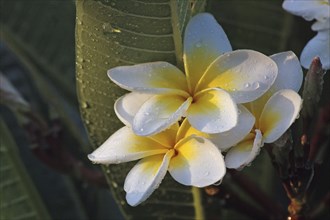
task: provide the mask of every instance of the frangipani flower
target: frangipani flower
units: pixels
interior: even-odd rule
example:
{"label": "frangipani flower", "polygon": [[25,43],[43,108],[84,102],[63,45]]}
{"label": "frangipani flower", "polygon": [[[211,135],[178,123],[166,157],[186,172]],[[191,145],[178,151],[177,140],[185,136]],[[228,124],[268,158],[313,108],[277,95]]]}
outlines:
{"label": "frangipani flower", "polygon": [[330,17],[329,13],[330,7],[330,1],[328,0],[285,0],[282,5],[284,9],[295,15],[301,16],[305,19],[309,21],[315,19],[319,21],[325,21]]}
{"label": "frangipani flower", "polygon": [[[304,48],[302,52],[300,57],[302,66],[308,69],[312,62],[313,58],[318,57],[320,58],[322,65],[323,69],[330,69],[330,37],[329,39],[330,33],[330,28],[318,31],[317,35],[308,42]],[[329,26],[329,22],[327,22],[328,24],[328,28]]]}
{"label": "frangipani flower", "polygon": [[227,150],[241,141],[249,134],[255,123],[255,118],[241,103],[238,107],[239,116],[237,125],[229,131],[220,133],[212,134],[203,133],[192,127],[186,119],[182,122],[180,129],[179,137],[185,137],[194,135],[207,138],[215,144],[222,152]]}
{"label": "frangipani flower", "polygon": [[118,130],[97,149],[93,153],[88,156],[90,160],[96,163],[108,164],[128,162],[141,159],[131,170],[128,174],[125,181],[124,188],[126,192],[126,200],[131,206],[135,206],[146,200],[159,185],[168,171],[173,178],[178,182],[184,185],[200,187],[204,187],[220,181],[225,174],[226,170],[222,154],[218,148],[210,141],[203,137],[179,135],[182,127],[179,128],[177,123],[168,129],[156,135],[145,137],[135,135],[131,129],[126,126]]}
{"label": "frangipani flower", "polygon": [[256,157],[264,143],[272,143],[282,136],[295,120],[299,113],[302,101],[298,93],[302,83],[303,76],[301,67],[297,58],[293,52],[284,52],[271,56],[278,66],[279,72],[275,82],[269,90],[260,98],[250,103],[244,105],[249,109],[256,119],[254,127],[248,135],[239,143],[235,146],[229,149],[225,157],[225,161],[227,168],[231,168],[240,169],[251,163],[254,158]]}
{"label": "frangipani flower", "polygon": [[207,133],[218,133],[230,130],[237,124],[238,113],[236,103],[246,103],[256,99],[266,92],[275,80],[277,73],[276,64],[268,57],[258,52],[250,50],[239,50],[231,52],[231,47],[226,35],[211,14],[204,13],[197,15],[191,19],[186,28],[184,39],[184,66],[186,75],[176,67],[166,62],[156,62],[117,67],[109,70],[108,75],[117,85],[132,92],[120,98],[115,105],[115,110],[118,117],[138,135],[142,136],[153,135],[167,128],[185,116],[194,128]]}
{"label": "frangipani flower", "polygon": [[330,31],[330,0],[310,0],[306,1],[296,0],[285,0],[283,3],[283,8],[293,14],[304,17],[306,20],[310,21],[316,18],[316,22],[312,25],[312,30],[318,32],[317,35],[308,42],[302,52],[300,59],[302,66],[308,69],[314,57],[319,56],[322,63],[324,69],[330,69]]}

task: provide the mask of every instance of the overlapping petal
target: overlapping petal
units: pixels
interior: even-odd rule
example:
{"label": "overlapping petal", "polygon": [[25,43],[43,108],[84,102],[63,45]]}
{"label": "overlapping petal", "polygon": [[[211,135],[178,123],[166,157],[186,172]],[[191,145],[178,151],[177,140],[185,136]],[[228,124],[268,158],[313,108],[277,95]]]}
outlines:
{"label": "overlapping petal", "polygon": [[328,30],[319,31],[316,36],[309,41],[306,45],[301,54],[300,58],[302,66],[308,69],[314,57],[319,57],[321,61],[322,65],[324,69],[330,69],[330,45],[329,41],[330,29],[326,29]]}
{"label": "overlapping petal", "polygon": [[300,0],[285,0],[283,3],[283,8],[293,14],[304,17],[305,19],[309,21],[315,19],[322,21],[330,17],[329,16],[330,5],[328,0],[308,0],[304,1]]}
{"label": "overlapping petal", "polygon": [[136,160],[142,158],[153,155],[167,153],[168,149],[162,145],[151,139],[135,135],[130,128],[125,126],[116,132],[109,138],[99,147],[95,151],[88,155],[88,158],[95,163],[110,164],[114,164]]}
{"label": "overlapping petal", "polygon": [[267,143],[271,143],[275,141],[288,129],[298,116],[301,106],[302,101],[300,96],[296,92],[292,90],[281,90],[274,94],[268,101],[264,107],[259,120],[259,127],[263,134],[264,142]]}
{"label": "overlapping petal", "polygon": [[161,94],[162,93],[173,93],[180,94],[185,96],[189,95],[187,93],[188,89],[185,75],[181,72],[178,68],[171,64],[166,62],[153,62],[147,63],[134,65],[130,66],[121,66],[113,68],[108,71],[108,75],[112,81],[121,87],[130,91],[135,91],[145,93]]}
{"label": "overlapping petal", "polygon": [[228,93],[221,89],[216,88],[212,89],[208,89],[204,90],[196,95],[193,102],[189,108],[187,112],[187,117],[189,121],[192,126],[200,131],[208,133],[218,133],[230,130],[232,128],[237,124],[238,113],[236,104]]}
{"label": "overlapping petal", "polygon": [[250,50],[235,50],[237,51],[229,52],[220,56],[211,64],[199,82],[196,89],[197,91],[202,88],[214,88],[219,87],[229,92],[230,94],[237,103],[244,103],[252,101],[263,95],[268,90],[275,80],[278,70],[274,61],[268,57],[258,52]]}
{"label": "overlapping petal", "polygon": [[185,113],[191,104],[192,98],[185,99],[184,97],[177,95],[155,95],[149,99],[144,103],[136,114],[133,121],[133,130],[137,135],[146,136],[155,134],[164,130],[179,120]]}
{"label": "overlapping petal", "polygon": [[259,130],[255,130],[255,134],[252,133],[245,138],[245,140],[244,140],[237,145],[231,148],[230,149],[227,153],[225,159],[225,163],[227,168],[236,169],[241,169],[246,166],[250,164],[260,152],[260,148],[263,146],[262,135],[260,131]]}
{"label": "overlapping petal", "polygon": [[142,105],[149,99],[154,95],[134,92],[131,92],[121,97],[115,102],[114,109],[117,116],[126,126],[132,126],[134,117]]}
{"label": "overlapping petal", "polygon": [[147,157],[139,161],[132,169],[127,176],[125,180],[124,189],[126,192],[126,199],[128,203],[132,206],[136,206],[146,200],[160,184],[167,172],[170,160],[174,153],[174,151],[172,150],[163,155],[158,155]]}
{"label": "overlapping petal", "polygon": [[221,26],[217,22],[212,15],[206,13],[202,13],[195,16],[190,20],[186,28],[184,39],[184,59],[185,69],[191,91],[195,86],[200,78],[212,61],[216,59],[220,55],[225,52],[232,50],[231,46],[227,37]]}
{"label": "overlapping petal", "polygon": [[303,79],[303,74],[301,66],[299,61],[296,55],[291,51],[287,51],[287,52],[278,53],[271,56],[270,56],[275,62],[278,68],[278,74],[275,81],[271,87],[269,91],[273,94],[278,91],[284,89],[290,89],[295,91],[298,92],[301,87]]}
{"label": "overlapping petal", "polygon": [[311,28],[312,28],[313,31],[319,31],[328,30],[330,27],[330,17],[324,21],[317,21],[313,24]]}
{"label": "overlapping petal", "polygon": [[176,143],[176,138],[179,128],[179,123],[175,123],[167,129],[162,132],[156,134],[148,137],[166,147],[169,148],[169,149],[174,147]]}
{"label": "overlapping petal", "polygon": [[177,139],[178,140],[194,135],[204,137],[210,140],[222,151],[224,151],[240,142],[251,130],[255,122],[255,119],[251,113],[242,105],[238,105],[238,120],[237,125],[233,128],[226,132],[211,134],[201,132],[194,128],[190,125],[188,120],[184,120],[180,127],[178,134]]}
{"label": "overlapping petal", "polygon": [[177,153],[171,160],[169,167],[169,171],[172,177],[177,181],[182,184],[187,185],[191,185],[199,187],[204,187],[212,184],[221,180],[226,172],[225,166],[222,154],[214,144],[210,141],[204,138],[192,136],[184,139],[176,145],[175,149]]}

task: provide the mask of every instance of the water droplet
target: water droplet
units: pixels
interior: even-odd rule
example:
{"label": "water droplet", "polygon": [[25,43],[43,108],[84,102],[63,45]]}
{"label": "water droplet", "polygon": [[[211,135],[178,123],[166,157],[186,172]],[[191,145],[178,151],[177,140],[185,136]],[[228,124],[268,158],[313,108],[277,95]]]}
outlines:
{"label": "water droplet", "polygon": [[249,83],[245,83],[244,86],[245,88],[249,88],[250,86],[250,84]]}
{"label": "water droplet", "polygon": [[81,106],[83,107],[81,108],[87,109],[85,108],[89,108],[89,103],[87,102],[82,102]]}
{"label": "water droplet", "polygon": [[258,89],[260,87],[260,83],[258,82],[254,82],[252,86],[254,90],[255,89]]}
{"label": "water droplet", "polygon": [[202,46],[202,42],[200,41],[198,42],[197,42],[195,46],[199,48]]}
{"label": "water droplet", "polygon": [[266,80],[270,79],[269,78],[269,76],[265,75],[264,78]]}
{"label": "water droplet", "polygon": [[145,130],[142,128],[140,128],[140,131],[143,132]]}
{"label": "water droplet", "polygon": [[218,181],[213,184],[213,185],[218,186],[222,183],[222,179]]}
{"label": "water droplet", "polygon": [[210,172],[208,171],[207,170],[204,174],[204,176],[209,176]]}
{"label": "water droplet", "polygon": [[116,188],[118,187],[118,184],[115,182],[113,181],[111,182],[113,187]]}

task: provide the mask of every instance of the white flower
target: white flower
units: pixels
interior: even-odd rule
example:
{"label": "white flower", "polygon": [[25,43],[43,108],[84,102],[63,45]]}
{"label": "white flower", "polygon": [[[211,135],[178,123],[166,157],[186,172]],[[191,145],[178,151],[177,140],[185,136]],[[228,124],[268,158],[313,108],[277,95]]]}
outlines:
{"label": "white flower", "polygon": [[184,129],[190,129],[185,126],[179,128],[177,123],[168,129],[154,136],[144,137],[135,135],[130,128],[126,126],[120,129],[116,132],[97,149],[93,153],[88,156],[90,160],[96,163],[109,164],[128,162],[141,159],[132,169],[127,176],[125,181],[124,188],[126,192],[126,200],[131,206],[135,206],[146,200],[159,185],[168,171],[173,178],[178,182],[184,185],[200,187],[205,187],[221,180],[225,174],[226,170],[222,154],[214,144],[204,137],[190,136],[186,136],[179,130]]}
{"label": "white flower", "polygon": [[293,14],[304,17],[308,21],[315,19],[317,20],[313,25],[311,29],[318,32],[316,36],[309,41],[303,50],[300,58],[302,66],[308,69],[314,57],[319,56],[324,69],[330,69],[330,12],[330,4],[329,0],[308,0],[304,1],[298,0],[285,0],[283,3],[283,8]]}
{"label": "white flower", "polygon": [[112,81],[121,87],[133,92],[120,98],[115,104],[115,110],[118,117],[138,135],[142,136],[153,135],[167,128],[182,118],[186,116],[190,124],[200,131],[208,133],[218,133],[230,130],[237,124],[238,113],[236,103],[245,103],[255,100],[267,91],[273,83],[277,74],[276,64],[268,57],[258,52],[250,50],[239,50],[231,52],[231,46],[224,31],[210,14],[204,13],[197,15],[191,19],[186,28],[184,39],[184,66],[186,75],[176,67],[166,62],[156,62],[117,67],[109,70],[108,74]]}
{"label": "white flower", "polygon": [[284,52],[271,56],[278,66],[279,70],[276,80],[270,89],[260,98],[250,103],[244,104],[254,116],[256,120],[253,128],[247,136],[239,143],[235,146],[229,149],[225,157],[226,168],[231,168],[240,169],[252,162],[259,152],[264,143],[272,143],[282,136],[295,120],[299,113],[302,101],[298,93],[302,83],[303,76],[301,67],[297,58],[292,52]]}

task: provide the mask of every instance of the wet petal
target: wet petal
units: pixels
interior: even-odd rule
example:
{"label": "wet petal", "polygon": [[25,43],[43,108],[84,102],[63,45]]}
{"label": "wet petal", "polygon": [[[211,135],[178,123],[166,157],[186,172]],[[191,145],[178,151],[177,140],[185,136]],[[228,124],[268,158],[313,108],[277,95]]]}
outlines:
{"label": "wet petal", "polygon": [[166,62],[154,62],[150,63],[139,64],[130,66],[121,66],[113,68],[108,71],[108,75],[112,81],[121,87],[128,90],[132,91],[136,91],[144,93],[151,93],[155,94],[166,93],[177,93],[185,95],[188,87],[187,88],[186,77],[178,68],[171,64]]}
{"label": "wet petal", "polygon": [[254,116],[243,106],[242,105],[238,105],[238,112],[239,112],[237,125],[235,127],[228,131],[216,134],[210,134],[209,140],[210,139],[220,150],[224,151],[231,147],[235,145],[239,142],[243,140],[246,135],[250,132],[253,127],[255,120]]}
{"label": "wet petal", "polygon": [[92,153],[88,155],[88,158],[95,163],[108,164],[116,164],[136,160],[145,157],[158,154],[162,154],[166,153],[168,149],[156,142],[148,138],[135,135],[130,128],[125,126],[117,131],[111,136],[99,147]]}
{"label": "wet petal", "polygon": [[227,168],[236,169],[241,169],[250,164],[260,152],[260,148],[263,146],[261,133],[259,130],[255,130],[256,134],[252,134],[250,135],[244,140],[237,145],[231,148],[230,149],[227,153],[225,157],[225,163]]}
{"label": "wet petal", "polygon": [[226,132],[219,133],[213,134],[209,134],[201,132],[194,128],[189,124],[188,120],[184,120],[180,127],[177,138],[179,140],[189,136],[194,135],[204,137],[210,140],[222,151],[224,151],[240,142],[252,129],[255,122],[255,119],[251,113],[242,105],[238,105],[238,122],[236,126],[230,130]]}
{"label": "wet petal", "polygon": [[[271,87],[266,93],[256,100],[252,102],[246,104],[246,105],[255,117],[259,119],[259,118],[264,107],[267,102],[272,95],[280,90],[285,89],[291,89],[298,92],[302,84],[303,78],[303,74],[302,69],[300,63],[298,59],[294,53],[290,51],[284,52],[269,56],[274,60],[278,67],[278,74],[275,81]],[[257,119],[256,126],[257,127],[259,126],[259,122]]]}
{"label": "wet petal", "polygon": [[170,160],[173,155],[173,151],[170,151],[164,155],[158,155],[145,158],[138,162],[132,169],[127,176],[125,180],[124,189],[126,192],[126,199],[129,205],[133,206],[137,206],[148,198],[154,191],[154,190],[158,188],[160,184],[167,172]]}
{"label": "wet petal", "polygon": [[230,130],[232,128],[237,124],[238,113],[236,104],[231,97],[227,92],[221,89],[213,88],[215,89],[207,89],[201,92],[194,97],[194,101],[189,108],[187,112],[187,117],[189,122],[192,126],[200,131],[208,133],[218,133]]}
{"label": "wet petal", "polygon": [[236,50],[238,51],[229,52],[217,58],[208,69],[198,84],[197,90],[205,88],[212,88],[219,87],[230,93],[230,94],[237,103],[243,103],[252,101],[263,95],[268,90],[275,80],[278,70],[274,61],[268,57],[258,52],[250,50]]}
{"label": "wet petal", "polygon": [[261,114],[259,122],[259,127],[263,134],[265,143],[271,143],[275,141],[288,129],[298,116],[301,106],[302,101],[300,96],[292,90],[281,90],[273,95],[268,101],[265,106]]}
{"label": "wet petal", "polygon": [[176,95],[155,95],[143,104],[137,113],[134,118],[133,125],[133,130],[137,135],[146,136],[155,134],[160,132],[164,130],[172,125],[180,119],[185,114],[187,110],[190,105],[192,98],[185,99],[184,97]]}
{"label": "wet petal", "polygon": [[314,57],[318,56],[320,59],[324,70],[325,69],[330,69],[330,45],[329,40],[330,30],[328,29],[329,30],[319,31],[316,36],[309,41],[303,50],[300,58],[302,66],[308,69]]}
{"label": "wet petal", "polygon": [[204,187],[212,184],[221,180],[225,174],[226,170],[222,154],[214,144],[210,141],[204,138],[200,137],[188,137],[179,142],[175,148],[177,153],[171,160],[169,167],[169,171],[172,177],[177,181],[182,184],[191,186],[190,185],[198,187]]}
{"label": "wet petal", "polygon": [[328,0],[310,0],[306,1],[298,0],[285,0],[282,5],[284,9],[295,15],[301,16],[305,18],[305,19],[309,21],[315,19],[320,20],[324,20],[330,17],[329,11],[330,9],[329,5],[330,5]]}
{"label": "wet petal", "polygon": [[133,121],[134,117],[140,108],[145,102],[146,101],[154,95],[134,92],[125,95],[121,97],[116,101],[114,106],[115,112],[117,116],[126,126],[130,126],[131,128]]}
{"label": "wet petal", "polygon": [[298,92],[302,84],[303,78],[303,74],[301,66],[299,61],[295,54],[291,51],[287,51],[270,56],[275,62],[277,64],[278,70],[278,74],[274,83],[270,89],[272,93],[273,94],[278,91],[284,89],[290,89],[295,91]]}
{"label": "wet petal", "polygon": [[225,52],[232,50],[231,46],[227,37],[221,26],[217,22],[211,14],[206,13],[202,13],[193,17],[189,22],[186,29],[184,39],[184,57],[185,69],[187,77],[193,92],[193,90],[196,84],[209,65],[220,55]]}

